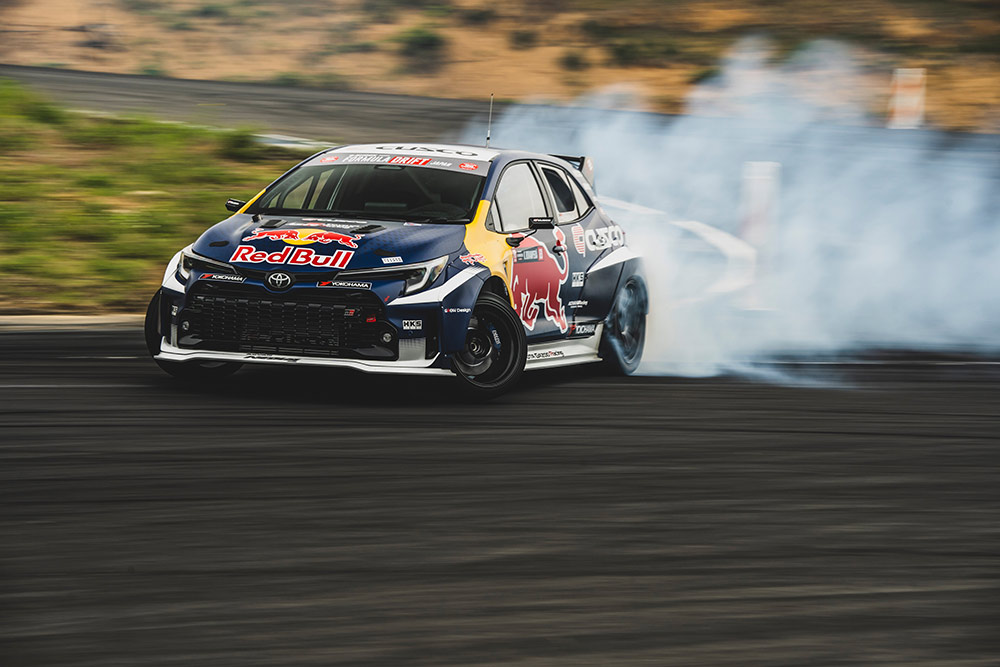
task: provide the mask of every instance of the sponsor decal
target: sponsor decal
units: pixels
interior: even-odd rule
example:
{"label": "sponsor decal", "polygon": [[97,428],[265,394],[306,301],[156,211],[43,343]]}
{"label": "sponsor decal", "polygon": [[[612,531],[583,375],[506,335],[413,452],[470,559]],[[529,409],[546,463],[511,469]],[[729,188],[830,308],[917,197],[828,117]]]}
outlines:
{"label": "sponsor decal", "polygon": [[307,266],[326,267],[340,269],[346,268],[355,252],[338,249],[333,255],[321,255],[308,248],[298,248],[286,247],[280,251],[270,253],[260,250],[253,246],[245,246],[241,245],[234,252],[229,261],[256,264],[260,263],[279,264],[286,264],[294,266]]}
{"label": "sponsor decal", "polygon": [[570,335],[573,336],[586,336],[596,334],[596,323],[588,323],[586,324],[576,324],[572,325]]}
{"label": "sponsor decal", "polygon": [[291,363],[295,363],[299,361],[299,358],[273,355],[261,353],[256,353],[252,354],[248,354],[244,356],[244,360],[270,360],[287,362]]}
{"label": "sponsor decal", "polygon": [[402,326],[404,330],[416,330],[418,331],[422,329],[422,320],[402,320]]}
{"label": "sponsor decal", "polygon": [[393,155],[395,156],[366,153],[359,154],[352,154],[344,156],[344,163],[357,164],[385,164],[415,166],[429,166],[433,159],[429,157],[422,157]]}
{"label": "sponsor decal", "polygon": [[329,156],[324,156],[319,159],[319,163],[326,163],[335,162],[339,160],[339,156],[333,155],[327,155]]}
{"label": "sponsor decal", "polygon": [[357,223],[341,221],[335,221],[330,219],[304,218],[302,225],[309,227],[317,227],[337,229],[353,229],[364,225]]}
{"label": "sponsor decal", "polygon": [[585,232],[581,224],[577,224],[572,227],[572,233],[574,245],[577,252],[584,257],[586,253]]}
{"label": "sponsor decal", "polygon": [[464,170],[471,171],[479,169],[477,164],[467,162],[459,164],[459,168]]}
{"label": "sponsor decal", "polygon": [[495,329],[491,329],[491,331],[495,344],[499,347],[502,345],[500,336],[497,330]]}
{"label": "sponsor decal", "polygon": [[589,301],[585,300],[576,300],[568,302],[567,306],[572,309],[577,309],[585,307],[588,305]]}
{"label": "sponsor decal", "polygon": [[[569,276],[569,266],[568,257],[563,253],[556,255],[551,252],[547,246],[531,236],[522,238],[521,244],[516,250],[511,270],[511,289],[514,308],[527,330],[534,330],[535,324],[540,313],[563,333],[567,332],[569,326],[560,294],[561,289]],[[565,245],[565,234],[557,227],[554,231],[556,245]]]}
{"label": "sponsor decal", "polygon": [[431,158],[425,158],[402,156],[393,156],[388,161],[389,164],[395,164],[410,165],[423,166],[427,165],[431,162]]}
{"label": "sponsor decal", "polygon": [[445,308],[444,311],[446,313],[470,313],[472,309],[468,308]]}
{"label": "sponsor decal", "polygon": [[564,357],[564,352],[560,350],[545,350],[547,351],[533,352],[529,352],[527,355],[527,361],[557,358]]}
{"label": "sponsor decal", "polygon": [[410,222],[408,221],[403,223],[403,226],[422,226],[421,223]]}
{"label": "sponsor decal", "polygon": [[572,282],[571,286],[575,288],[576,287],[583,287],[585,280],[585,272],[573,272],[572,277]]}
{"label": "sponsor decal", "polygon": [[241,283],[245,282],[246,278],[242,276],[230,274],[203,273],[199,279],[204,280],[214,280],[232,282]]}
{"label": "sponsor decal", "polygon": [[432,160],[429,164],[429,166],[444,167],[451,167],[454,163],[440,160]]}
{"label": "sponsor decal", "polygon": [[464,263],[470,265],[478,263],[482,263],[486,260],[483,255],[478,253],[471,253],[462,256],[461,255],[459,259]]}
{"label": "sponsor decal", "polygon": [[624,232],[621,227],[614,225],[606,227],[591,229],[586,230],[585,236],[587,247],[592,250],[603,250],[607,248],[619,247],[625,244]]}
{"label": "sponsor decal", "polygon": [[[317,287],[322,288],[334,288],[357,289],[371,289],[373,283],[367,282],[341,281],[332,280],[330,281],[320,281],[317,283]],[[344,314],[349,316],[346,310]]]}
{"label": "sponsor decal", "polygon": [[313,243],[328,244],[335,242],[340,245],[354,249],[358,248],[356,241],[361,240],[361,236],[354,235],[331,231],[312,229],[267,229],[257,228],[248,236],[243,238],[243,242],[265,239],[284,242],[293,245],[308,245]]}
{"label": "sponsor decal", "polygon": [[400,264],[403,262],[402,257],[398,256],[391,257],[385,257],[381,258],[382,264]]}
{"label": "sponsor decal", "polygon": [[423,146],[376,146],[377,150],[399,151],[418,152],[429,152],[453,155],[458,155],[476,157],[477,153],[473,152],[443,148],[434,148]]}

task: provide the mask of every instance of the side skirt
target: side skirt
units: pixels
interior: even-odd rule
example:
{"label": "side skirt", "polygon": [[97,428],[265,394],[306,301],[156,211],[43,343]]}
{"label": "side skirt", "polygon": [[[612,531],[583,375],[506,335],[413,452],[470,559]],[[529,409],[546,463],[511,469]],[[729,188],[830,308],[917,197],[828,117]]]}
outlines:
{"label": "side skirt", "polygon": [[585,338],[569,339],[529,345],[527,353],[526,371],[597,362],[601,361],[598,352],[604,324],[599,324],[596,328],[594,335]]}

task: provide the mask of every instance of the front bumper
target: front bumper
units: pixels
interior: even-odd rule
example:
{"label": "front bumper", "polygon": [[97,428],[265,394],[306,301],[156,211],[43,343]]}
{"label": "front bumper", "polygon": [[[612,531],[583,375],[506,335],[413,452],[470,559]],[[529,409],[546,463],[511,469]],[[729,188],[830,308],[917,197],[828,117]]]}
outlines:
{"label": "front bumper", "polygon": [[216,361],[246,363],[261,363],[345,368],[373,373],[416,375],[452,375],[451,370],[433,367],[439,361],[437,356],[431,359],[387,361],[330,358],[250,352],[232,352],[197,349],[186,349],[172,345],[164,336],[160,346],[160,353],[154,357],[161,360],[176,362],[199,361]]}

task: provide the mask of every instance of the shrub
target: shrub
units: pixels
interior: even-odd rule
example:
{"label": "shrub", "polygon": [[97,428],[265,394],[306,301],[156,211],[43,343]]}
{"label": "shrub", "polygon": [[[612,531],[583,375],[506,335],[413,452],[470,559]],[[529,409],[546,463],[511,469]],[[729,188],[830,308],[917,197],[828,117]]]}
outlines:
{"label": "shrub", "polygon": [[375,42],[349,42],[338,46],[333,50],[337,53],[366,53],[373,52],[378,50],[378,46]]}
{"label": "shrub", "polygon": [[567,51],[559,58],[559,63],[562,68],[571,71],[581,71],[589,68],[590,64],[580,52],[576,51]]}
{"label": "shrub", "polygon": [[440,65],[442,61],[446,47],[447,41],[442,35],[428,28],[416,27],[402,33],[398,38],[400,45],[399,51],[409,62],[412,69],[421,68],[432,68]]}
{"label": "shrub", "polygon": [[189,11],[190,15],[201,18],[227,18],[229,15],[228,7],[218,4],[206,4]]}
{"label": "shrub", "polygon": [[462,22],[471,25],[482,25],[488,23],[496,18],[497,12],[491,8],[471,8],[462,10],[459,15]]}
{"label": "shrub", "polygon": [[532,48],[537,45],[537,33],[532,30],[518,30],[510,33],[510,42],[512,46],[516,48],[527,49]]}

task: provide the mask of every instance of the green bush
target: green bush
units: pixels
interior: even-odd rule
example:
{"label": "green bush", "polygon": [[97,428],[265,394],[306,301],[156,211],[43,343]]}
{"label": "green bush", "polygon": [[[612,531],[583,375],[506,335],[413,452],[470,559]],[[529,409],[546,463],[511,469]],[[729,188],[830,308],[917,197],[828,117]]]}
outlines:
{"label": "green bush", "polygon": [[400,34],[397,38],[400,43],[399,53],[408,60],[411,69],[428,68],[437,67],[442,63],[446,49],[447,41],[443,36],[429,28],[421,27],[415,27]]}
{"label": "green bush", "polygon": [[459,13],[459,17],[462,22],[471,25],[483,25],[489,23],[497,17],[497,12],[491,8],[472,8],[463,10]]}
{"label": "green bush", "polygon": [[576,51],[567,51],[559,58],[559,65],[564,69],[571,71],[581,71],[590,67],[590,64],[580,52]]}
{"label": "green bush", "polygon": [[257,140],[252,130],[245,128],[224,133],[221,138],[218,154],[222,157],[240,161],[257,160],[266,156],[266,147],[261,145]]}
{"label": "green bush", "polygon": [[510,33],[509,37],[511,45],[516,48],[525,49],[532,48],[537,45],[537,33],[532,30],[517,30]]}
{"label": "green bush", "polygon": [[229,17],[229,9],[224,5],[209,3],[190,10],[189,15],[202,18],[225,18]]}
{"label": "green bush", "polygon": [[378,51],[378,45],[373,42],[367,41],[365,42],[350,42],[341,44],[333,50],[337,53],[366,53]]}

